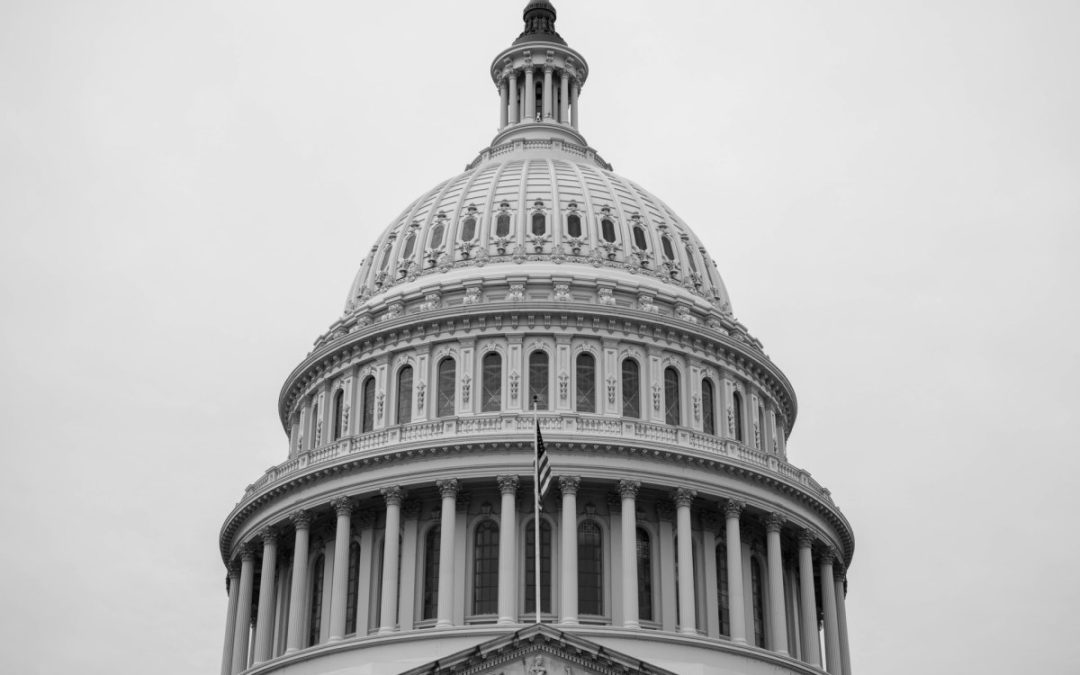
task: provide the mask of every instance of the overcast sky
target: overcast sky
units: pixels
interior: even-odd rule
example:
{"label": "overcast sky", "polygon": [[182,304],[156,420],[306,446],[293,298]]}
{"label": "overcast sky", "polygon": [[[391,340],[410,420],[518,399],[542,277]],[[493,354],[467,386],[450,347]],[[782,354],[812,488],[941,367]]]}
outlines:
{"label": "overcast sky", "polygon": [[[967,1],[671,2],[562,0],[558,29],[592,66],[581,100],[581,131],[617,171],[661,197],[696,231],[718,263],[737,313],[791,379],[800,401],[789,457],[829,487],[857,533],[847,606],[855,671],[863,675],[1073,673],[1080,671],[1079,447],[1071,431],[1077,408],[1080,255],[1080,2]],[[288,454],[275,402],[283,379],[342,310],[351,279],[377,234],[417,195],[460,171],[496,133],[498,97],[487,66],[520,31],[523,0],[362,2],[1,0],[0,7],[0,392],[4,440],[0,480],[0,672],[206,674],[219,668],[226,606],[217,531],[245,487]]]}

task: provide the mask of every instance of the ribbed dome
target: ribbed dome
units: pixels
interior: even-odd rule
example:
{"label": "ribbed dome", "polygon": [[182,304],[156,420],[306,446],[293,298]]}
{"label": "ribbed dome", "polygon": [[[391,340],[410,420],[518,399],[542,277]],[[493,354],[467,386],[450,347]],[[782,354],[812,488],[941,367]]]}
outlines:
{"label": "ribbed dome", "polygon": [[588,150],[556,141],[525,141],[492,148],[463,173],[432,188],[417,199],[382,233],[361,267],[350,290],[346,310],[355,311],[387,290],[430,275],[468,267],[484,267],[483,275],[520,274],[538,262],[564,264],[569,274],[576,265],[603,269],[607,274],[636,275],[637,283],[675,287],[709,302],[720,314],[731,314],[728,295],[712,261],[693,232],[666,204],[646,190],[611,171]]}

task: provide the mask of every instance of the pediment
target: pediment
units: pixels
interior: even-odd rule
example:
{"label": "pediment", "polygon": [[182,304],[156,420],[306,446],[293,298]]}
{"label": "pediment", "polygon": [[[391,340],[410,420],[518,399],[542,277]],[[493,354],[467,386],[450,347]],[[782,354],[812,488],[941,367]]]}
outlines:
{"label": "pediment", "polygon": [[584,638],[542,624],[528,627],[497,638],[423,666],[407,671],[401,675],[676,675],[669,671],[601,646]]}

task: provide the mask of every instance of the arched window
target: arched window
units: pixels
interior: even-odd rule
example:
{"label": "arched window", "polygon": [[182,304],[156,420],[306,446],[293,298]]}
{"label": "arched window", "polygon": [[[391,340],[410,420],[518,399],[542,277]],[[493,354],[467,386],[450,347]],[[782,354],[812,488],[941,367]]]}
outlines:
{"label": "arched window", "polygon": [[667,260],[674,260],[675,256],[674,249],[671,241],[669,237],[664,236],[661,238],[662,248],[664,255]]}
{"label": "arched window", "polygon": [[637,576],[638,600],[638,619],[646,621],[653,621],[651,556],[650,537],[646,530],[638,528],[636,534]]}
{"label": "arched window", "polygon": [[498,583],[499,531],[498,524],[491,520],[486,520],[477,526],[475,533],[474,550],[473,599],[473,614],[495,614],[498,610]]}
{"label": "arched window", "polygon": [[359,572],[360,546],[358,542],[352,541],[349,548],[348,573],[346,608],[346,634],[352,634],[356,632],[358,606],[357,605],[357,596],[359,584]]}
{"label": "arched window", "polygon": [[596,387],[595,380],[596,374],[595,359],[593,355],[587,352],[582,352],[576,359],[576,411],[581,412],[596,412]]}
{"label": "arched window", "polygon": [[313,448],[317,446],[321,441],[319,432],[320,408],[317,397],[313,402],[311,408],[311,416],[310,420],[311,432],[309,436],[311,439],[311,447]]}
{"label": "arched window", "polygon": [[529,355],[529,378],[528,387],[529,399],[527,403],[531,404],[536,401],[536,410],[549,410],[548,363],[548,356],[546,352],[537,349]]}
{"label": "arched window", "polygon": [[428,530],[425,539],[423,585],[423,600],[422,619],[437,619],[438,592],[441,540],[441,527],[437,525]]}
{"label": "arched window", "polygon": [[343,434],[344,412],[344,389],[338,389],[334,395],[333,408],[334,412],[333,433],[333,440],[337,440],[341,438]]}
{"label": "arched window", "polygon": [[456,370],[454,358],[447,357],[439,361],[437,381],[437,417],[443,417],[452,416],[455,411],[455,388]]}
{"label": "arched window", "polygon": [[585,615],[603,615],[603,559],[602,532],[597,522],[587,519],[578,524],[578,593],[579,613]]}
{"label": "arched window", "polygon": [[603,239],[608,243],[615,242],[616,239],[614,223],[610,218],[603,218],[601,221],[601,234]]}
{"label": "arched window", "polygon": [[546,234],[546,217],[542,212],[537,212],[532,214],[532,221],[531,230],[533,235],[540,236]]}
{"label": "arched window", "polygon": [[757,412],[757,425],[756,427],[758,431],[755,435],[755,441],[760,449],[767,451],[767,439],[764,407],[759,404]]}
{"label": "arched window", "polygon": [[481,412],[493,412],[501,410],[502,401],[501,397],[502,369],[501,356],[496,352],[490,352],[483,357],[482,366]]}
{"label": "arched window", "polygon": [[324,581],[325,556],[321,554],[316,557],[312,570],[311,597],[309,617],[309,623],[308,646],[318,644],[320,638]]}
{"label": "arched window", "polygon": [[392,247],[388,245],[385,250],[380,264],[380,270],[385,271],[388,267],[392,251]]}
{"label": "arched window", "polygon": [[396,424],[405,424],[411,422],[412,414],[411,407],[412,399],[413,377],[413,371],[411,366],[405,366],[398,372]]}
{"label": "arched window", "polygon": [[578,238],[582,236],[581,220],[579,215],[575,213],[570,213],[567,218],[567,232],[570,237]]}
{"label": "arched window", "polygon": [[665,368],[664,377],[665,403],[665,420],[666,424],[676,426],[680,424],[681,419],[680,398],[679,375],[677,370],[673,367]]}
{"label": "arched window", "polygon": [[[540,540],[541,554],[540,558],[541,612],[546,613],[551,613],[551,575],[552,535],[551,526],[548,521],[541,519],[540,524]],[[535,565],[535,546],[534,521],[530,520],[524,529],[526,543],[525,610],[526,614],[534,614],[536,610]]]}
{"label": "arched window", "polygon": [[732,398],[734,425],[734,434],[737,441],[744,441],[743,426],[743,402],[741,393],[734,390]]}
{"label": "arched window", "polygon": [[362,409],[361,432],[368,432],[373,430],[374,416],[375,392],[375,379],[372,375],[365,379],[362,389],[363,403]]}
{"label": "arched window", "polygon": [[647,250],[648,246],[645,232],[643,228],[639,226],[635,226],[633,229],[634,243],[637,248],[643,250]]}
{"label": "arched window", "polygon": [[759,560],[752,556],[750,561],[751,573],[752,609],[754,637],[754,644],[759,647],[765,648],[764,600],[763,595],[761,567]]}
{"label": "arched window", "polygon": [[702,409],[703,429],[705,433],[712,435],[716,435],[714,392],[712,382],[707,379],[703,379],[701,383]]}
{"label": "arched window", "polygon": [[411,234],[406,238],[402,254],[402,260],[407,260],[411,258],[414,250],[415,242],[415,235]]}
{"label": "arched window", "polygon": [[470,216],[463,221],[462,227],[461,240],[465,242],[471,241],[475,238],[476,230],[476,219]]}
{"label": "arched window", "polygon": [[717,591],[718,595],[719,631],[722,635],[730,636],[730,615],[729,592],[727,566],[727,552],[725,542],[719,542],[716,547],[715,551]]}
{"label": "arched window", "polygon": [[430,239],[430,243],[429,248],[435,249],[441,246],[444,232],[444,224],[440,222],[433,227]]}
{"label": "arched window", "polygon": [[509,236],[511,219],[509,213],[500,213],[496,219],[496,230],[495,232],[496,236],[502,237]]}
{"label": "arched window", "polygon": [[641,414],[640,405],[639,367],[635,359],[627,358],[622,361],[622,382],[623,416],[639,418]]}
{"label": "arched window", "polygon": [[698,269],[695,260],[694,252],[691,246],[688,244],[685,248],[687,257],[687,261],[690,268],[692,272],[697,273]]}

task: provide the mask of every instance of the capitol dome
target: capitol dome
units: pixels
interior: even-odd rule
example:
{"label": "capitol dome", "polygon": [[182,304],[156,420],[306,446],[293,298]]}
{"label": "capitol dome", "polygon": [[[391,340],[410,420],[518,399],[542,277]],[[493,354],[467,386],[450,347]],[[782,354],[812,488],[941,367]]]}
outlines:
{"label": "capitol dome", "polygon": [[[523,33],[494,59],[489,73],[499,92],[499,132],[462,173],[421,194],[375,239],[350,288],[344,310],[285,381],[278,400],[288,455],[249,485],[221,528],[219,545],[227,571],[228,607],[221,673],[489,674],[600,673],[851,673],[844,600],[854,534],[828,491],[787,457],[797,410],[793,386],[735,316],[715,264],[690,228],[662,200],[613,171],[578,130],[579,99],[589,66],[555,31],[555,8],[539,0],[526,5]],[[552,486],[536,473],[541,433]]]}

